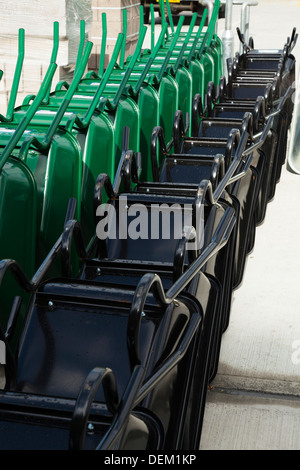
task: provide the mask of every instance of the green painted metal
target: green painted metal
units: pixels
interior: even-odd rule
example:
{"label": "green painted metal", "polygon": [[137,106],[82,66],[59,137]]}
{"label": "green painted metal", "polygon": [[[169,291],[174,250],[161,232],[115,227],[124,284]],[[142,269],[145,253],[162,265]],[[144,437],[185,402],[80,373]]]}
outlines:
{"label": "green painted metal", "polygon": [[[220,0],[217,0],[214,5],[211,19],[207,29],[206,33],[200,35],[199,41],[200,45],[197,56],[193,60],[197,59],[201,61],[205,72],[204,87],[205,91],[207,89],[208,77],[210,76],[212,81],[218,83],[223,73],[222,53],[223,55],[222,47],[222,43],[219,37],[214,33],[216,21],[217,21],[220,5]],[[186,33],[182,33],[175,48],[175,54],[181,49],[186,37]],[[190,41],[186,49],[188,52],[193,46],[193,40],[197,34],[197,32],[193,32],[190,37]],[[169,45],[169,41],[167,41],[167,46]]]}
{"label": "green painted metal", "polygon": [[25,33],[24,29],[19,29],[18,53],[18,57],[14,76],[9,100],[8,105],[7,112],[6,116],[0,115],[0,122],[10,122],[13,118],[14,111],[17,94],[18,92],[20,79],[23,65],[24,57],[24,51]]}
{"label": "green painted metal", "polygon": [[[75,216],[80,218],[81,185],[82,175],[82,157],[81,148],[76,138],[64,128],[58,128],[60,121],[73,90],[71,86],[66,97],[65,103],[55,116],[49,129],[30,129],[31,122],[42,103],[46,97],[57,67],[56,63],[51,63],[39,92],[18,123],[16,121],[2,124],[0,128],[0,146],[2,150],[0,158],[1,222],[0,224],[1,258],[15,258],[20,264],[27,275],[31,277],[53,245],[61,232],[69,199],[73,196],[80,203]],[[9,298],[14,291],[12,279],[8,279],[8,284],[1,302],[2,311],[3,315],[8,315],[6,308],[10,303]],[[84,57],[86,62],[90,53],[91,43],[87,45]],[[83,72],[84,62],[78,72],[78,78]],[[14,119],[18,113],[14,112]]]}
{"label": "green painted metal", "polygon": [[[2,152],[0,158],[0,185],[1,203],[0,207],[1,211],[0,226],[0,254],[1,258],[10,258],[19,260],[25,273],[32,277],[36,264],[36,244],[37,222],[38,205],[37,186],[33,173],[23,161],[16,157],[16,147],[20,140],[24,139],[24,135],[26,128],[31,116],[29,114],[19,125],[16,130],[9,125],[2,125],[0,137]],[[18,292],[15,287],[12,276],[9,276],[5,281],[5,288],[2,290],[0,304],[1,304],[1,317],[7,318],[9,311],[7,306],[11,305],[12,296]],[[53,63],[47,74],[34,104],[40,103],[45,96],[48,84],[52,77],[57,66]]]}
{"label": "green painted metal", "polygon": [[[107,173],[113,180],[121,156],[123,141],[123,130],[125,125],[130,128],[129,148],[137,152],[141,150],[143,158],[141,179],[152,181],[152,168],[149,155],[151,134],[156,124],[163,127],[168,145],[172,142],[173,121],[176,110],[180,109],[191,114],[192,97],[198,91],[204,97],[205,83],[211,80],[218,81],[221,72],[219,66],[222,49],[219,38],[213,33],[216,7],[206,33],[202,32],[205,17],[195,33],[194,18],[188,33],[181,33],[183,17],[175,30],[171,20],[169,32],[167,23],[164,19],[159,40],[154,45],[154,29],[151,38],[151,50],[142,50],[146,29],[141,23],[139,43],[134,54],[125,61],[125,44],[127,17],[124,9],[124,34],[119,35],[113,56],[106,70],[104,70],[104,52],[101,57],[98,73],[89,73],[83,78],[84,73],[92,45],[88,40],[85,46],[85,24],[81,21],[80,40],[74,78],[71,84],[59,81],[54,92],[50,92],[56,65],[58,46],[58,22],[54,23],[52,52],[49,69],[37,95],[27,97],[21,106],[15,108],[15,101],[18,90],[24,56],[24,30],[19,30],[19,51],[14,80],[6,116],[0,116],[0,189],[1,193],[0,252],[1,258],[12,258],[19,261],[26,274],[31,277],[53,245],[61,232],[69,199],[73,196],[78,202],[75,217],[82,222],[86,244],[94,234],[93,194],[95,181],[99,173]],[[0,300],[3,316],[8,314],[6,307],[11,304],[11,295],[17,292],[13,279],[9,275],[6,280],[5,299]],[[105,51],[107,33],[106,16],[103,14],[103,32],[102,51]],[[120,52],[120,63],[116,64]]]}
{"label": "green painted metal", "polygon": [[[142,40],[138,45],[136,49],[136,55],[131,56],[129,60],[121,67],[116,68],[111,75],[103,94],[104,97],[109,97],[115,93],[119,96],[127,96],[127,99],[133,99],[138,107],[140,118],[140,145],[139,149],[143,157],[141,178],[146,180],[152,177],[152,170],[150,160],[150,141],[153,128],[157,125],[165,122],[167,114],[172,120],[172,114],[170,117],[170,109],[173,109],[174,115],[177,109],[178,97],[178,89],[173,77],[166,76],[162,78],[161,83],[157,81],[151,82],[153,74],[151,68],[154,59],[161,45],[163,37],[167,28],[167,25],[162,31],[156,45],[150,54],[146,63],[139,67],[140,52],[142,47]],[[98,85],[98,81],[89,77],[82,80],[77,90],[83,93],[93,92]],[[139,35],[140,39],[144,39],[145,31],[143,26]],[[106,103],[106,107],[110,110],[117,105],[110,103]],[[103,103],[101,103],[101,111],[105,110]],[[163,95],[165,106],[161,101]],[[159,117],[162,112],[163,118]],[[122,86],[122,83],[129,86]]]}
{"label": "green painted metal", "polygon": [[[206,18],[207,10],[205,10],[204,16],[193,41],[193,47],[187,52],[186,50],[197,18],[197,14],[193,15],[189,30],[177,54],[174,54],[174,49],[178,42],[178,38],[180,35],[181,27],[183,23],[184,17],[181,17],[175,34],[173,36],[168,48],[161,48],[155,58],[155,64],[151,69],[153,73],[159,73],[160,69],[166,58],[169,55],[167,71],[175,78],[178,84],[178,107],[184,114],[187,113],[191,116],[193,96],[197,93],[203,94],[204,90],[203,83],[203,67],[194,61],[192,66],[190,57],[194,52]],[[144,61],[148,60],[144,56],[139,65],[142,69]],[[191,135],[191,129],[188,130],[188,135]]]}
{"label": "green painted metal", "polygon": [[[124,123],[127,122],[133,129],[137,129],[138,109],[132,101],[119,99],[115,112],[95,112],[107,79],[113,66],[112,62],[97,90],[93,95],[82,100],[80,112],[77,106],[72,107],[72,100],[78,87],[84,65],[87,61],[88,52],[83,63],[68,90],[62,94],[61,100],[57,99],[57,106],[51,106],[51,95],[48,107],[40,107],[35,115],[36,121],[31,121],[31,126],[38,125],[38,129],[45,128],[50,124],[44,140],[40,141],[37,135],[29,137],[22,148],[22,159],[32,146],[36,146],[41,152],[46,151],[50,153],[58,132],[62,132],[77,143],[81,160],[80,175],[82,172],[82,183],[80,183],[81,218],[85,231],[85,237],[87,242],[94,232],[93,195],[94,185],[99,172],[106,172],[113,178],[117,164],[116,158],[121,155],[121,145]],[[117,42],[117,52],[122,42],[122,34]],[[59,124],[63,125],[58,129]]]}

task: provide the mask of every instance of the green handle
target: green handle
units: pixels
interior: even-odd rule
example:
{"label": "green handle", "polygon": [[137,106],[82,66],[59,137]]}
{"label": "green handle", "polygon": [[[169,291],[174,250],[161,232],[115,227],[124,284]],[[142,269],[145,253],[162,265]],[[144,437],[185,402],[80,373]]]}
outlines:
{"label": "green handle", "polygon": [[75,121],[81,128],[87,126],[90,121],[93,114],[98,104],[102,94],[108,81],[111,74],[116,64],[121,47],[125,40],[123,33],[119,33],[115,47],[110,61],[99,86],[95,95],[83,120],[77,119]]}
{"label": "green handle", "polygon": [[45,95],[52,80],[58,64],[51,63],[48,69],[42,84],[39,91],[32,104],[29,108],[27,112],[20,122],[14,133],[6,146],[3,151],[0,157],[0,172],[2,169],[27,127],[40,105]]}
{"label": "green handle", "polygon": [[67,129],[70,130],[74,124],[81,128],[87,127],[98,104],[100,100],[102,94],[112,72],[116,64],[122,44],[125,36],[121,33],[119,33],[115,47],[110,61],[96,92],[83,120],[77,115],[73,115],[69,120],[66,126]]}
{"label": "green handle", "polygon": [[[52,63],[56,63],[59,44],[59,24],[58,22],[54,22],[53,27],[53,45],[51,58],[50,62]],[[43,101],[43,104],[48,104],[49,100],[49,97],[51,89],[51,84],[53,83],[50,83],[45,97]]]}
{"label": "green handle", "polygon": [[120,98],[124,91],[127,84],[129,78],[133,70],[135,64],[140,54],[140,53],[144,40],[147,30],[147,26],[143,26],[142,30],[139,36],[138,42],[135,50],[134,53],[131,58],[128,66],[126,69],[124,76],[121,82],[117,92],[112,102],[112,107],[115,108],[119,102]]}
{"label": "green handle", "polygon": [[189,29],[187,33],[183,44],[177,58],[176,62],[174,66],[174,71],[176,72],[178,69],[180,65],[188,43],[198,16],[197,13],[194,13],[192,17],[192,18]]}
{"label": "green handle", "polygon": [[76,90],[84,72],[91,52],[93,46],[92,42],[88,41],[85,48],[82,58],[78,66],[77,71],[75,74],[71,84],[67,91],[63,101],[62,102],[55,117],[50,126],[42,145],[48,147],[53,137],[55,132],[61,121],[65,113]]}
{"label": "green handle", "polygon": [[200,25],[198,30],[192,47],[189,54],[188,61],[190,63],[194,56],[197,45],[201,34],[207,17],[208,12],[208,8],[203,11],[203,13]]}
{"label": "green handle", "polygon": [[[20,150],[19,158],[25,160],[30,145],[33,145],[41,151],[44,151],[49,148],[53,137],[58,127],[75,92],[81,79],[86,67],[89,56],[94,44],[88,41],[85,48],[82,58],[78,66],[77,72],[76,72],[72,82],[66,93],[66,94],[53,120],[43,141],[39,141],[36,136],[32,135],[25,139]],[[35,100],[29,109],[30,112],[37,100],[37,105],[33,108],[37,109],[40,103],[37,99],[38,95]],[[46,83],[49,86],[50,81]],[[28,113],[26,113],[26,117]]]}
{"label": "green handle", "polygon": [[123,42],[121,50],[120,59],[120,68],[122,69],[124,68],[125,54],[126,45],[127,31],[127,11],[125,8],[123,11],[123,33],[124,39],[123,37]]}
{"label": "green handle", "polygon": [[[165,13],[164,4],[164,0],[159,0],[159,5],[161,12],[161,21],[162,29],[166,23],[167,25],[169,24],[166,22]],[[169,37],[168,31],[167,30],[167,40]]]}
{"label": "green handle", "polygon": [[157,54],[161,47],[163,40],[165,34],[168,26],[165,24],[162,29],[159,37],[157,43],[153,49],[147,62],[144,67],[142,72],[136,85],[134,88],[134,93],[137,94],[141,86],[144,81],[151,66]]}
{"label": "green handle", "polygon": [[17,94],[18,92],[20,79],[23,65],[24,57],[24,52],[25,34],[24,29],[19,29],[18,52],[18,57],[14,76],[12,86],[10,97],[7,110],[6,117],[0,115],[0,120],[8,122],[12,120],[13,118],[14,111]]}
{"label": "green handle", "polygon": [[170,46],[163,63],[161,68],[157,76],[158,83],[159,82],[160,82],[165,71],[171,56],[172,56],[173,50],[177,42],[182,26],[184,21],[184,17],[182,16],[181,16],[178,23],[173,39]]}
{"label": "green handle", "polygon": [[220,7],[220,0],[216,0],[214,7],[212,18],[212,19],[209,26],[210,30],[208,41],[208,45],[211,43],[212,37],[214,33],[216,21],[217,21],[219,9]]}
{"label": "green handle", "polygon": [[154,47],[155,41],[155,24],[154,7],[152,2],[150,5],[151,23],[151,49],[155,48]]}
{"label": "green handle", "polygon": [[101,52],[100,57],[99,68],[98,73],[100,77],[102,77],[104,72],[105,51],[106,47],[107,31],[107,26],[106,13],[102,13],[102,35]]}
{"label": "green handle", "polygon": [[85,39],[85,22],[86,21],[82,20],[80,22],[80,37],[79,46],[77,54],[77,58],[75,68],[74,74],[76,75],[76,71],[77,73],[79,66],[80,68],[80,64],[82,57],[84,47]]}
{"label": "green handle", "polygon": [[174,26],[171,10],[169,2],[169,0],[166,0],[167,9],[168,15],[169,20],[172,33],[174,33]]}
{"label": "green handle", "polygon": [[214,32],[215,24],[217,20],[220,4],[220,0],[216,0],[213,11],[211,19],[209,24],[203,41],[198,52],[198,57],[201,57],[205,47],[208,47],[211,42],[212,36]]}

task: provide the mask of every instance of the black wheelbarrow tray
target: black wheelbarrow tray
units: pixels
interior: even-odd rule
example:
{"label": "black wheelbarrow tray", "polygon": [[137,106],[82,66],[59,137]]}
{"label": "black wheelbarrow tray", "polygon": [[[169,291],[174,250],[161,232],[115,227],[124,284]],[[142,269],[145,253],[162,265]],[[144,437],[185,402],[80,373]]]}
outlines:
{"label": "black wheelbarrow tray", "polygon": [[215,129],[218,135],[223,132],[226,134],[226,130],[231,126],[222,123],[222,119],[234,120],[243,118],[245,112],[251,112],[253,116],[253,131],[255,134],[262,132],[265,125],[270,116],[276,113],[271,129],[261,150],[266,161],[263,175],[261,201],[261,206],[257,215],[257,223],[262,223],[265,213],[266,203],[274,197],[276,183],[279,182],[282,165],[285,159],[287,132],[288,126],[287,111],[293,90],[291,86],[279,100],[275,100],[272,93],[272,87],[271,83],[266,86],[264,96],[260,96],[251,104],[246,102],[242,102],[226,99],[226,93],[223,79],[220,83],[220,95],[216,97],[213,83],[209,84],[207,95],[207,111],[208,117],[200,122],[199,134],[209,136],[214,135]]}
{"label": "black wheelbarrow tray", "polygon": [[[215,142],[203,140],[203,156],[192,152],[180,153],[168,153],[162,128],[157,127],[153,130],[151,142],[151,157],[153,172],[153,182],[139,182],[136,187],[136,192],[150,194],[164,194],[191,195],[195,196],[201,187],[207,199],[205,221],[209,220],[207,215],[212,213],[209,194],[215,191],[231,164],[233,155],[239,140],[239,132],[233,133],[228,140],[220,140]],[[215,266],[207,266],[205,273],[214,275],[222,287],[221,292],[223,316],[227,316],[230,310],[231,300],[233,263],[235,259],[234,253],[236,249],[236,238],[232,237],[230,251],[228,243],[228,259],[226,263],[223,261]],[[236,199],[230,197],[227,187],[220,199],[220,204],[230,205],[235,208],[237,218],[239,222],[240,205]],[[181,145],[181,138],[176,134],[181,133],[182,125],[180,127],[180,110],[174,120],[174,152],[178,151]],[[209,185],[206,183],[199,185],[202,180],[209,181]],[[190,142],[194,139],[186,138]],[[237,222],[235,230],[237,230]]]}
{"label": "black wheelbarrow tray", "polygon": [[[185,290],[208,260],[226,245],[235,222],[234,211],[227,208],[209,244],[166,293],[158,274],[146,273],[135,287],[121,283],[105,283],[70,278],[54,279],[42,282],[43,277],[69,238],[71,221],[32,281],[28,280],[16,262],[9,260],[1,261],[1,280],[8,270],[12,271],[25,291],[31,291],[32,297],[16,352],[12,352],[9,346],[18,312],[18,303],[14,304],[6,332],[1,335],[7,346],[6,389],[0,394],[0,427],[5,438],[1,439],[1,447],[30,449],[57,448],[137,449],[180,448],[188,431],[190,441],[187,447],[199,445],[200,421],[204,411],[198,408],[203,403],[206,389],[199,390],[199,378],[207,377],[208,357],[202,362],[199,356],[203,347],[201,326],[203,311],[197,299]],[[119,400],[116,388],[121,391]]]}
{"label": "black wheelbarrow tray", "polygon": [[[281,61],[285,67],[288,61],[295,58],[291,54],[298,40],[298,35],[296,32],[296,28],[294,27],[290,38],[288,38],[282,49],[254,49],[254,43],[250,45],[244,45],[242,54],[236,53],[235,57],[239,66],[239,70],[253,71],[257,73],[273,72],[278,70],[278,65]],[[243,43],[239,29],[237,28],[238,36]]]}
{"label": "black wheelbarrow tray", "polygon": [[[181,153],[175,154],[168,154],[161,169],[162,178],[169,180],[172,174],[177,178],[177,183],[184,172],[180,169],[185,165],[190,178],[190,183],[196,183],[196,179],[198,175],[197,166],[201,160],[204,165],[205,160],[211,160],[213,155],[221,154],[225,159],[225,169],[229,168],[237,148],[240,143],[240,138],[251,125],[251,115],[248,114],[243,121],[231,121],[225,131],[220,137],[200,137],[184,138],[180,140],[178,136],[175,139],[176,145],[176,149],[180,148]],[[255,228],[256,224],[255,217],[255,210],[259,195],[261,177],[258,171],[254,166],[260,157],[263,165],[263,158],[259,152],[259,146],[254,148],[254,154],[251,160],[247,159],[248,165],[244,166],[240,160],[240,167],[238,173],[244,169],[243,178],[237,178],[235,182],[227,188],[227,190],[236,207],[239,206],[239,216],[237,224],[237,240],[235,249],[234,278],[233,284],[235,289],[241,283],[244,269],[246,256],[254,242]],[[250,135],[247,131],[247,138],[243,138],[240,149],[244,149],[250,140]],[[240,122],[241,133],[239,129],[232,128]]]}
{"label": "black wheelbarrow tray", "polygon": [[[107,191],[110,206],[116,210],[116,221],[121,227],[122,219],[118,216],[128,212],[125,219],[126,229],[130,226],[135,217],[129,216],[132,209],[139,208],[145,211],[144,229],[147,225],[147,233],[143,233],[135,239],[130,237],[121,239],[119,227],[113,235],[103,240],[99,237],[93,259],[93,265],[98,262],[98,266],[103,274],[101,267],[105,261],[106,270],[119,264],[128,272],[126,283],[136,283],[136,272],[147,271],[160,272],[166,289],[183,271],[193,257],[198,256],[190,250],[186,259],[181,252],[181,231],[186,232],[185,225],[197,227],[197,223],[203,216],[203,230],[201,225],[198,243],[201,250],[209,242],[220,221],[228,208],[232,209],[231,202],[220,199],[219,204],[213,203],[207,196],[211,188],[211,182],[207,180],[198,180],[198,184],[191,185],[167,184],[158,182],[148,183],[137,182],[135,188],[131,190],[132,183],[130,176],[125,185],[125,191],[118,194],[116,190],[116,184],[112,185],[107,175],[100,175],[96,193],[95,213],[102,204],[104,187]],[[215,256],[206,265],[205,274],[210,274],[218,284],[221,298],[226,287],[228,277],[231,273],[229,253],[232,249],[231,242]],[[153,227],[152,222],[157,214],[162,216],[165,221],[170,223],[170,230],[169,234],[164,235],[162,226],[156,231],[153,238],[150,232]],[[201,303],[202,292],[197,296],[197,284],[195,284],[193,293]],[[217,350],[219,346],[219,336],[217,335]],[[131,166],[129,157],[125,163]],[[125,169],[124,173],[130,175],[130,171]],[[220,311],[225,306],[221,301]],[[97,220],[97,228],[101,221]]]}

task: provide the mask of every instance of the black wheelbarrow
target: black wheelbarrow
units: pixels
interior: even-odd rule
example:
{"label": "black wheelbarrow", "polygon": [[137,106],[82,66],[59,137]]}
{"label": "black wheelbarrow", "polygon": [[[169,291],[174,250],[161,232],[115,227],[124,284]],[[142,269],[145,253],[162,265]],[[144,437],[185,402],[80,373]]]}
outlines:
{"label": "black wheelbarrow", "polygon": [[[270,132],[261,150],[264,153],[266,161],[266,169],[263,178],[262,186],[265,193],[261,207],[261,211],[257,218],[258,224],[263,221],[266,202],[270,200],[274,197],[276,183],[279,181],[281,172],[282,165],[285,161],[289,102],[294,89],[290,86],[281,99],[275,101],[272,92],[272,84],[267,85],[265,91],[264,96],[260,96],[252,103],[223,99],[227,92],[226,91],[225,78],[220,81],[219,96],[216,96],[214,84],[210,83],[208,88],[207,97],[207,111],[208,117],[213,118],[241,119],[245,112],[251,112],[253,116],[253,129],[255,134],[261,133],[269,117],[276,113]],[[211,132],[209,129],[205,132]]]}
{"label": "black wheelbarrow", "polygon": [[[229,75],[232,73],[233,78],[239,77],[243,79],[247,77],[255,77],[264,79],[264,77],[272,77],[276,76],[280,79],[279,90],[280,96],[283,96],[286,91],[290,86],[294,86],[295,78],[295,57],[292,52],[297,42],[298,36],[296,33],[296,28],[293,28],[291,36],[284,45],[282,49],[254,49],[253,40],[251,45],[244,45],[243,54],[236,53],[233,61],[229,58]],[[294,105],[290,98],[288,106],[288,111],[289,117],[288,126],[290,126]],[[239,29],[238,30],[239,39],[243,42]]]}
{"label": "black wheelbarrow", "polygon": [[[54,440],[48,438],[48,433],[40,433],[39,440],[30,443],[18,440],[3,443],[4,447],[49,448],[86,448],[95,447],[105,449],[116,445],[120,448],[173,448],[185,442],[188,428],[191,445],[199,445],[200,422],[203,412],[210,360],[206,347],[211,346],[211,331],[209,327],[214,319],[213,314],[207,315],[205,334],[199,327],[203,311],[196,298],[184,290],[187,284],[194,283],[197,276],[206,290],[203,302],[209,304],[207,293],[215,287],[199,270],[226,244],[235,222],[234,211],[228,209],[224,213],[211,241],[182,276],[178,275],[185,237],[180,241],[175,264],[178,279],[173,282],[165,297],[162,282],[156,273],[145,274],[137,287],[123,282],[95,282],[65,278],[40,282],[47,269],[51,266],[63,246],[64,257],[66,261],[66,239],[69,240],[70,228],[68,224],[63,235],[45,261],[32,282],[28,281],[17,264],[9,260],[1,262],[1,278],[9,270],[13,272],[23,288],[33,293],[17,352],[9,354],[10,360],[7,365],[7,390],[0,396],[6,412],[1,415],[1,422],[7,436],[12,432],[16,436],[16,429],[31,429],[32,422],[41,424],[45,432],[49,425]],[[111,403],[106,403],[104,390],[93,390],[92,396],[86,396],[86,376],[102,361],[114,374],[123,398],[114,402],[113,416]],[[24,401],[33,405],[29,408],[30,420],[24,423]],[[8,325],[14,325],[18,309],[13,309]],[[194,391],[202,382],[201,401]],[[145,432],[134,440],[138,429],[144,426]],[[14,330],[10,327],[10,333],[2,336],[6,342]],[[87,424],[94,412],[94,403],[98,403],[93,420]],[[130,411],[138,405],[143,408],[137,413]],[[20,405],[19,413],[15,413],[16,399]],[[45,402],[50,403],[44,420]],[[200,361],[202,365],[196,372],[194,366]],[[61,428],[61,412],[66,420]],[[88,436],[89,431],[94,437],[92,443]],[[154,295],[150,293],[151,286],[155,286]],[[43,414],[40,408],[41,395],[43,404]],[[12,366],[16,361],[18,365],[16,370]],[[15,420],[12,425],[12,407]],[[35,356],[34,367],[30,362]],[[200,352],[206,356],[200,359]],[[84,417],[79,415],[85,409]],[[57,441],[53,436],[61,436]],[[181,406],[178,414],[178,402]],[[128,434],[129,427],[133,434]]]}
{"label": "black wheelbarrow", "polygon": [[[177,170],[177,162],[188,159],[194,162],[194,167],[190,165],[191,178],[197,177],[197,162],[201,160],[210,158],[218,153],[224,156],[225,160],[225,168],[227,169],[231,163],[237,147],[240,143],[241,132],[249,130],[252,135],[251,127],[252,121],[251,115],[249,113],[244,120],[222,121],[219,127],[220,133],[218,136],[212,137],[212,135],[207,136],[187,138],[185,137],[180,138],[180,130],[178,126],[179,131],[174,131],[175,148],[181,150],[181,154],[169,155],[161,169],[162,175],[166,174],[167,178],[166,170],[170,173],[171,164],[174,169],[173,173],[181,176],[181,172]],[[238,178],[236,182],[226,189],[239,207],[238,232],[235,256],[234,280],[233,284],[235,288],[240,284],[243,274],[246,256],[254,242],[254,238],[256,222],[254,217],[259,194],[261,175],[254,166],[261,156],[260,164],[263,165],[263,157],[256,149],[250,163],[243,174],[243,178]],[[250,137],[250,133],[247,133],[247,138],[242,140],[241,145],[245,148]],[[241,130],[232,128],[239,123]],[[173,165],[169,162],[173,159]],[[241,166],[240,171],[243,165],[240,161]],[[195,179],[192,180],[195,184]]]}

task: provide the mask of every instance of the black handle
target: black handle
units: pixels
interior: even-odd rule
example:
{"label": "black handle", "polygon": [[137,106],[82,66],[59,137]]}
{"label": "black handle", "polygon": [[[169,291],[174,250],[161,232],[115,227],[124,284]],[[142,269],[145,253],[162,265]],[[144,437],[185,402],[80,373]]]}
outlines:
{"label": "black handle", "polygon": [[112,370],[108,368],[94,368],[89,374],[83,384],[79,393],[74,409],[71,423],[69,441],[69,446],[70,450],[82,450],[84,446],[87,424],[91,408],[96,394],[101,384],[102,384],[104,391],[108,410],[114,415],[116,414],[119,404],[116,380]]}

